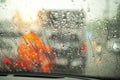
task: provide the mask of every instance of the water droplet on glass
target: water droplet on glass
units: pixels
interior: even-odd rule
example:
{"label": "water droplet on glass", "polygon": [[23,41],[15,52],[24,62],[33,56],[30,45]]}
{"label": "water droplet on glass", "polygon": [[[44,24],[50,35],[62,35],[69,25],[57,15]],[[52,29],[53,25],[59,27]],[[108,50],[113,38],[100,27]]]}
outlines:
{"label": "water droplet on glass", "polygon": [[90,12],[90,8],[87,8],[87,12]]}
{"label": "water droplet on glass", "polygon": [[113,2],[116,4],[118,4],[118,2],[116,1]]}
{"label": "water droplet on glass", "polygon": [[118,36],[114,35],[112,36],[115,38]]}
{"label": "water droplet on glass", "polygon": [[87,0],[82,0],[85,2]]}
{"label": "water droplet on glass", "polygon": [[117,32],[117,30],[114,30],[114,32]]}

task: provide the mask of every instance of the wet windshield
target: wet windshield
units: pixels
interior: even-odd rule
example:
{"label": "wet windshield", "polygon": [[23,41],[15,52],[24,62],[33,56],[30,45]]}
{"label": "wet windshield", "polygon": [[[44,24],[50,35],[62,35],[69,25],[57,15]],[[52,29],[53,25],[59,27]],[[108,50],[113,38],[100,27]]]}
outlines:
{"label": "wet windshield", "polygon": [[21,72],[23,73],[28,72],[37,73],[35,72],[46,73],[55,73],[70,74],[87,76],[104,77],[113,77],[118,78],[120,73],[120,22],[120,0],[0,0],[0,72],[3,73],[15,72],[13,73]]}

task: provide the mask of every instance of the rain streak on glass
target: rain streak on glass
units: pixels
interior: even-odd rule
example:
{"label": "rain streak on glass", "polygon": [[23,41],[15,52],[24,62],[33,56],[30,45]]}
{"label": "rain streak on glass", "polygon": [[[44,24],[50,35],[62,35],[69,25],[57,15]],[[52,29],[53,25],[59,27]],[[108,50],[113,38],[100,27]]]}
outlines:
{"label": "rain streak on glass", "polygon": [[[19,10],[17,15],[18,19],[18,23],[15,17],[16,24],[13,19],[7,19],[8,16],[3,16],[1,13],[2,11],[5,12],[5,15],[9,13],[9,10],[6,10],[9,8],[8,4],[5,4],[10,2],[7,0],[0,0],[0,16],[0,29],[0,72],[29,72],[27,71],[34,72],[41,72],[62,73],[82,75],[98,76],[115,77],[119,77],[120,71],[120,35],[120,5],[119,0],[83,0],[79,3],[76,3],[80,1],[80,0],[65,0],[70,2],[69,4],[73,7],[75,8],[82,4],[81,3],[88,3],[89,4],[84,4],[81,9],[69,9],[40,9],[44,12],[42,15],[42,11],[39,12],[37,17],[35,20],[30,18],[30,22],[25,21],[20,14]],[[27,12],[28,11],[23,9],[23,13]],[[14,12],[9,15],[13,15]],[[29,17],[27,16],[26,16],[25,19]],[[16,28],[18,28],[19,27],[18,31]],[[22,33],[22,29],[23,27],[23,31]],[[32,4],[31,7],[33,6]],[[25,14],[28,15],[27,13]],[[36,31],[33,30],[35,29]]]}

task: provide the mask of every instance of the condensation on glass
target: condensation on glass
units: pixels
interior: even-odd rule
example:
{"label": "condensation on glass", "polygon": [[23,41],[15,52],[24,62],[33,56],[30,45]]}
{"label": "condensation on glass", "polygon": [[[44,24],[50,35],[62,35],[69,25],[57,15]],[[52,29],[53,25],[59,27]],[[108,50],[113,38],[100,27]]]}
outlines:
{"label": "condensation on glass", "polygon": [[113,77],[119,77],[120,71],[120,22],[120,1],[118,0],[61,0],[51,0],[53,1],[45,0],[46,1],[38,0],[29,0],[24,1],[18,0],[0,0],[0,72],[30,72],[57,73],[76,74],[88,76]]}

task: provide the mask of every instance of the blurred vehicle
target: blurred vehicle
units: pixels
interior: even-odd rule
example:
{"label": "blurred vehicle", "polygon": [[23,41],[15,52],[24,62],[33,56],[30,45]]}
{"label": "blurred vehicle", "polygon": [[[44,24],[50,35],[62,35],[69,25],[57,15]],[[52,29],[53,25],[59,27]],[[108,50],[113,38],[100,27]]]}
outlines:
{"label": "blurred vehicle", "polygon": [[118,53],[119,55],[120,51],[120,40],[118,39],[110,39],[108,42],[108,46],[109,50],[115,53]]}
{"label": "blurred vehicle", "polygon": [[[85,55],[86,51],[86,46],[84,42],[84,40],[83,42],[81,38],[80,40],[77,34],[69,34],[61,33],[57,32],[59,33],[55,33],[50,36],[48,40],[49,42],[49,43],[53,49],[53,51],[56,55],[57,58],[56,65],[63,66],[69,66],[65,68],[64,69],[68,68],[66,69],[69,70],[74,70],[72,71],[78,70],[75,68],[79,68],[78,72],[79,71],[85,67],[86,59],[86,53]],[[69,69],[70,68],[72,69]]]}

